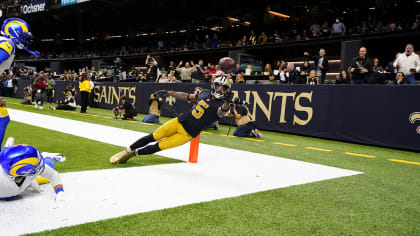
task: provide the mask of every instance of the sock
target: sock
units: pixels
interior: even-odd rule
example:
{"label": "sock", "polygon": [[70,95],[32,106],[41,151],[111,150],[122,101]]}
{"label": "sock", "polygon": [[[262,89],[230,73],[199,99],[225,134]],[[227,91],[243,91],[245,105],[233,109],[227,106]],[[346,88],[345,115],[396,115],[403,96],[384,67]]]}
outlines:
{"label": "sock", "polygon": [[161,150],[159,147],[158,143],[157,143],[153,145],[149,145],[143,148],[137,149],[135,152],[136,155],[146,155],[155,153]]}
{"label": "sock", "polygon": [[130,149],[133,150],[137,150],[135,149],[141,148],[145,146],[151,142],[156,141],[153,137],[153,136],[152,132],[151,134],[145,136],[139,139],[131,145],[130,144]]}

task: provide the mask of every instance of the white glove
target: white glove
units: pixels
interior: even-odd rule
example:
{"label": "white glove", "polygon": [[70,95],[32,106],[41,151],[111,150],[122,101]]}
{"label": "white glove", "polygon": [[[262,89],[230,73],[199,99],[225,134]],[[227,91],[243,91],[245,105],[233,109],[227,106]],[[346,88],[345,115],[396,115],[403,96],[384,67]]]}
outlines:
{"label": "white glove", "polygon": [[65,202],[65,198],[64,191],[59,191],[61,192],[57,193],[55,198],[56,202]]}

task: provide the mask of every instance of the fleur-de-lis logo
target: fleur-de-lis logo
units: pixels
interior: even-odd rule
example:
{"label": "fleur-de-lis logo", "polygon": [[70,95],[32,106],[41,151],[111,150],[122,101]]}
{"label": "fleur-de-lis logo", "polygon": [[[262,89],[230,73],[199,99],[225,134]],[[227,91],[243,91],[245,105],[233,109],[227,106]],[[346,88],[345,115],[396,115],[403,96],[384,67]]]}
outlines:
{"label": "fleur-de-lis logo", "polygon": [[[416,121],[420,121],[420,112],[413,112],[411,115],[410,113],[409,120],[412,124]],[[416,131],[419,135],[420,133],[420,127],[419,125],[416,129]]]}
{"label": "fleur-de-lis logo", "polygon": [[170,96],[168,96],[165,101],[167,102],[165,103],[167,103],[171,106],[172,106],[176,103],[176,99],[174,97]]}

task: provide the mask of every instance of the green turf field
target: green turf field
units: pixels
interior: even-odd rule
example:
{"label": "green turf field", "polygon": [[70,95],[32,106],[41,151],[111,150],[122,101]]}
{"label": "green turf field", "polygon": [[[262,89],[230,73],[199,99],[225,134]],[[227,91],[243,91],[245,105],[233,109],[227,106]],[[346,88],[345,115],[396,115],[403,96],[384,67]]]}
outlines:
{"label": "green turf field", "polygon": [[[201,142],[209,144],[234,148],[364,172],[364,174],[285,188],[226,199],[140,214],[60,229],[40,234],[63,235],[215,235],[420,235],[420,157],[418,153],[291,135],[263,131],[264,137],[259,139],[250,139],[226,137],[228,126],[222,126],[219,131],[212,130],[201,135]],[[119,147],[11,121],[5,136],[14,136],[17,143],[27,143],[49,152],[63,152],[67,158],[66,162],[57,164],[57,169],[62,172],[124,167],[179,162],[179,161],[157,156],[152,156],[132,159],[126,166],[111,166],[108,162],[109,156],[122,148]],[[112,112],[108,110],[91,108],[86,115],[75,112],[66,112],[46,110],[37,110],[30,106],[24,106],[16,104],[21,100],[8,98],[8,107],[55,116],[145,132],[152,132],[158,126],[144,124],[138,121],[132,122],[112,119]],[[393,162],[388,159],[402,160],[410,163]],[[161,122],[168,120],[161,117]]]}

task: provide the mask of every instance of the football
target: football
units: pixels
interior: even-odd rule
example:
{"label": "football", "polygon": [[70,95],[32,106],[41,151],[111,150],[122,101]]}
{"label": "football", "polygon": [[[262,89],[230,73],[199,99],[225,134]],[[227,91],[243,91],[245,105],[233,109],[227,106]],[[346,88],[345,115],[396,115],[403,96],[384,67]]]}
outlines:
{"label": "football", "polygon": [[224,57],[219,60],[219,64],[220,70],[221,70],[225,73],[227,73],[231,72],[234,68],[236,63],[235,60],[229,57]]}

